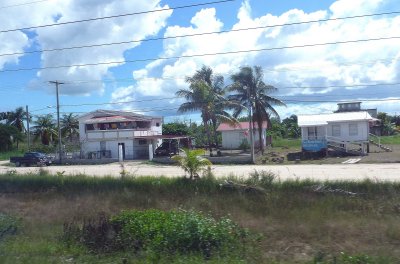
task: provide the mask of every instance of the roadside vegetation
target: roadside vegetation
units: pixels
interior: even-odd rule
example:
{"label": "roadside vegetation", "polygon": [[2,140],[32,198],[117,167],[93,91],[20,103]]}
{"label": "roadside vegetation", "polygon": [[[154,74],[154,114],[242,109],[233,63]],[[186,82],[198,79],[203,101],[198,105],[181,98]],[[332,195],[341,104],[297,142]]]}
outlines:
{"label": "roadside vegetation", "polygon": [[[0,241],[0,263],[7,263],[182,263],[384,263],[395,263],[400,257],[399,245],[400,241],[400,183],[366,181],[350,182],[281,181],[273,174],[263,171],[254,172],[247,178],[234,178],[216,179],[210,174],[196,180],[181,178],[151,177],[110,177],[98,178],[82,175],[73,176],[51,175],[42,170],[37,174],[19,175],[12,170],[7,174],[0,176],[0,213],[20,220],[16,230]],[[183,242],[187,247],[173,247]],[[113,232],[108,232],[110,226],[117,227]]]}

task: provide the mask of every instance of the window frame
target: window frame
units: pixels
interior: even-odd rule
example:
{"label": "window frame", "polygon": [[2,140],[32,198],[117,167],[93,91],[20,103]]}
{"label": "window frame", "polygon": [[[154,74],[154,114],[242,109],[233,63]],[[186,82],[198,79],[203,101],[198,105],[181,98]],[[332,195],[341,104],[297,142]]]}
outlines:
{"label": "window frame", "polygon": [[[331,133],[332,131],[332,137],[341,137],[341,125],[339,124],[332,124],[331,131],[332,129]],[[338,130],[334,130],[336,129],[338,128]],[[339,133],[334,133],[337,132]]]}
{"label": "window frame", "polygon": [[[349,129],[349,136],[357,136],[359,135],[358,130],[358,124],[356,123],[349,123],[348,127]],[[355,131],[355,133],[353,132]],[[355,127],[355,130],[354,129]]]}

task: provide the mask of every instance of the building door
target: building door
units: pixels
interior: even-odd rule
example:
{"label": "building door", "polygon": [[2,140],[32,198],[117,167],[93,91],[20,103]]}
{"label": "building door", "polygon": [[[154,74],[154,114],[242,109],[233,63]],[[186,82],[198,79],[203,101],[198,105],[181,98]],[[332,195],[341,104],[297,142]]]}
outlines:
{"label": "building door", "polygon": [[118,143],[118,154],[119,156],[119,151],[121,145],[122,147],[122,159],[125,160],[125,143]]}

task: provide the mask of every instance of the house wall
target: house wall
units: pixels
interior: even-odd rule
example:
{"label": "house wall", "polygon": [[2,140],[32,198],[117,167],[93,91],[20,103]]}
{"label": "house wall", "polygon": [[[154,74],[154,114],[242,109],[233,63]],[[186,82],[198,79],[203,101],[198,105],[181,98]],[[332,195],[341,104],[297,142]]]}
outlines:
{"label": "house wall", "polygon": [[[151,122],[151,128],[148,130],[142,131],[144,130],[135,131],[131,129],[127,130],[123,129],[117,130],[112,130],[94,131],[86,132],[85,125],[82,121],[79,125],[81,148],[81,151],[84,157],[88,157],[89,152],[94,152],[101,151],[100,142],[105,142],[105,150],[111,151],[111,158],[118,159],[118,143],[125,143],[125,159],[130,159],[149,158],[149,144],[153,144],[153,152],[162,143],[162,139],[154,140],[147,139],[145,144],[139,144],[140,139],[134,137],[136,136],[161,135],[162,133],[162,118],[154,118]],[[87,137],[87,133],[90,133],[90,138]],[[119,138],[116,138],[118,134]]]}
{"label": "house wall", "polygon": [[[335,136],[339,138],[340,138],[344,141],[364,141],[368,140],[369,129],[369,125],[368,121],[349,121],[347,122],[334,122],[330,123],[326,126],[318,126],[317,129],[317,136],[333,136],[332,133],[334,124],[335,125],[339,125],[340,127],[340,136]],[[350,135],[349,132],[349,124],[356,124],[358,132],[357,135]],[[308,127],[301,127],[302,136],[302,140],[307,140],[308,138]]]}
{"label": "house wall", "polygon": [[[243,140],[243,139],[247,139],[250,145],[250,136],[249,134],[245,135],[245,131],[248,131],[246,130],[235,130],[233,131],[221,131],[222,139],[222,148],[225,149],[238,149]],[[259,139],[259,135],[258,131],[254,133],[254,141],[256,146],[257,146]],[[264,137],[263,136],[264,143],[264,147],[265,145],[265,139],[266,129],[263,129],[263,133]]]}
{"label": "house wall", "polygon": [[[354,121],[350,122],[339,122],[329,123],[328,126],[327,136],[332,136],[332,128],[335,124],[340,126],[340,136],[337,138],[341,138],[344,141],[367,141],[368,139],[369,129],[369,125],[368,121]],[[357,125],[357,135],[350,135],[349,124],[353,124]]]}

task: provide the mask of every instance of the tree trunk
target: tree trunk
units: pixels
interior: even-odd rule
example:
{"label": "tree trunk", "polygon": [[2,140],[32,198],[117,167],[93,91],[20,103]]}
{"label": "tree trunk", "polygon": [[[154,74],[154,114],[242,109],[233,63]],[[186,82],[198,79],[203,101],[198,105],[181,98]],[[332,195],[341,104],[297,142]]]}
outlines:
{"label": "tree trunk", "polygon": [[218,146],[218,142],[217,127],[217,122],[216,120],[212,120],[213,129],[214,135],[215,146],[217,150],[219,149]]}
{"label": "tree trunk", "polygon": [[204,119],[203,118],[204,127],[206,131],[208,143],[209,146],[210,156],[212,156],[212,144],[209,125],[208,126],[208,121]]}

